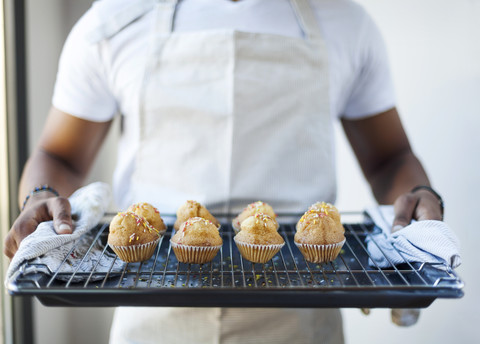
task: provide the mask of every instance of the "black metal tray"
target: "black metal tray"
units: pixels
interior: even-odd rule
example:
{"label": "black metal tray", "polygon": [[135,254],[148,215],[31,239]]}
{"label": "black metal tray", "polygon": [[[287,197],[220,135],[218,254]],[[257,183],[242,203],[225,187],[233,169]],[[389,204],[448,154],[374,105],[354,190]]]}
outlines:
{"label": "black metal tray", "polygon": [[[46,306],[75,306],[79,307],[124,306],[263,307],[355,307],[422,308],[427,307],[437,298],[459,298],[463,296],[463,283],[453,270],[446,266],[442,266],[443,270],[428,263],[406,263],[386,269],[371,266],[365,240],[378,229],[371,223],[344,224],[346,241],[342,251],[335,261],[329,263],[315,264],[306,261],[293,243],[295,217],[280,218],[281,225],[279,231],[287,243],[274,258],[265,264],[253,264],[241,257],[233,241],[234,234],[230,224],[231,217],[222,217],[221,235],[224,241],[223,247],[212,262],[204,265],[178,263],[169,243],[173,231],[170,224],[153,257],[145,262],[124,264],[119,272],[111,270],[100,272],[94,268],[89,271],[62,272],[62,265],[66,264],[67,258],[55,272],[27,261],[19,270],[14,279],[7,282],[10,295],[35,296]],[[98,242],[105,244],[108,234],[108,225],[104,224],[94,229],[90,235],[92,244]],[[109,248],[105,245],[101,254],[107,259]],[[90,253],[88,249],[84,256],[77,259],[86,259]],[[111,267],[119,259],[113,258]]]}

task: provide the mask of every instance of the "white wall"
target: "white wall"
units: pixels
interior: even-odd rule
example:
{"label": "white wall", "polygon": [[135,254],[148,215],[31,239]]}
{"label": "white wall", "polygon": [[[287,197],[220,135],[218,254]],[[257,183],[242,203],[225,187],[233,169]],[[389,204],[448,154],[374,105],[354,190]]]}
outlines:
{"label": "white wall", "polygon": [[[476,131],[480,124],[480,0],[422,0],[359,0],[373,16],[384,34],[390,54],[393,74],[398,96],[398,106],[415,151],[424,164],[434,186],[444,196],[446,207],[446,221],[456,231],[462,242],[463,265],[457,270],[466,283],[464,298],[459,300],[437,300],[427,309],[423,310],[418,325],[408,329],[399,328],[389,322],[389,310],[377,309],[368,318],[355,309],[343,310],[347,343],[445,343],[449,342],[468,343],[480,342],[480,337],[475,325],[480,322],[477,308],[480,302],[476,247],[480,235],[473,216],[479,207],[480,188],[477,178],[480,174],[479,158],[480,138]],[[29,103],[33,121],[30,130],[34,143],[38,138],[38,129],[49,106],[58,54],[67,29],[88,5],[90,0],[29,0],[31,25],[30,29],[32,50],[28,57],[31,64],[29,71],[30,88]],[[74,337],[78,342],[105,343],[109,325],[111,309],[88,309],[46,308],[37,304],[36,311],[38,343],[71,343]],[[338,207],[343,210],[360,210],[374,201],[339,130],[338,144],[339,184]],[[99,160],[108,162],[96,165],[91,179],[107,180],[113,165],[109,159],[114,137]],[[53,336],[53,328],[60,332]]]}
{"label": "white wall", "polygon": [[[418,325],[407,329],[400,328],[390,323],[388,310],[374,310],[368,318],[355,309],[343,311],[348,343],[480,343],[480,332],[476,326],[480,321],[479,309],[480,301],[480,283],[477,252],[480,233],[474,216],[480,208],[480,185],[478,179],[480,175],[480,136],[478,132],[480,125],[480,1],[464,0],[451,1],[445,0],[359,0],[376,20],[384,35],[389,51],[398,98],[398,105],[405,127],[415,151],[424,164],[434,186],[442,195],[445,201],[445,220],[455,230],[461,241],[463,264],[456,270],[466,283],[464,299],[456,300],[437,300],[429,308],[422,311]],[[340,150],[340,186],[339,205],[341,209],[356,209],[372,201],[367,196],[367,187],[359,175],[352,177],[352,168],[355,164],[348,147],[342,142]]]}

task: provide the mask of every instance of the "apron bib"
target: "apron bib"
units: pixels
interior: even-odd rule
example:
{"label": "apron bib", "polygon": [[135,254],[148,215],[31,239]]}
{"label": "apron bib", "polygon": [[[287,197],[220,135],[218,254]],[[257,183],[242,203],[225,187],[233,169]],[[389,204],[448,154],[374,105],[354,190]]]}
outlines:
{"label": "apron bib", "polygon": [[158,2],[156,8],[157,18],[152,38],[151,55],[147,64],[140,100],[140,142],[131,185],[132,202],[146,201],[155,204],[161,212],[172,213],[188,199],[196,200],[215,212],[236,212],[252,201],[261,200],[270,203],[277,212],[301,212],[318,200],[333,201],[335,193],[335,174],[332,144],[332,126],[329,105],[327,51],[315,18],[306,0],[291,0],[292,4],[306,37],[300,38],[226,30],[177,33],[172,32],[176,1]]}

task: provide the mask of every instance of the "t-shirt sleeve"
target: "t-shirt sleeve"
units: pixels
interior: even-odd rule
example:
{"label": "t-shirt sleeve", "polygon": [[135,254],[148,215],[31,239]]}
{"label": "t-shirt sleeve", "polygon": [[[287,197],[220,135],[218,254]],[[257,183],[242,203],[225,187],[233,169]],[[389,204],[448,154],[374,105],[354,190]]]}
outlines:
{"label": "t-shirt sleeve", "polygon": [[381,34],[378,28],[371,18],[365,12],[365,18],[359,38],[358,52],[359,64],[358,72],[352,85],[351,93],[347,100],[345,108],[343,112],[343,118],[351,119],[367,117],[383,112],[394,107],[396,102],[395,95],[385,43]]}
{"label": "t-shirt sleeve", "polygon": [[87,41],[87,34],[94,24],[95,16],[89,11],[79,20],[70,33],[65,43],[60,57],[55,86],[52,101],[53,106],[62,111],[77,117],[87,120],[98,122],[102,122],[107,121],[113,118],[117,110],[117,103],[108,85],[108,80],[104,65],[101,58],[99,44],[93,44]]}

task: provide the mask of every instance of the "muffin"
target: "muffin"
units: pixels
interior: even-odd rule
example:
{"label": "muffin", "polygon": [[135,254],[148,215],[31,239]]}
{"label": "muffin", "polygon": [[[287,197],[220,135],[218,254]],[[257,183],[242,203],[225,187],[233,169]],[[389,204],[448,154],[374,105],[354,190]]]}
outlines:
{"label": "muffin", "polygon": [[[239,232],[241,228],[241,223],[247,218],[258,213],[262,213],[267,215],[271,217],[276,223],[276,215],[273,209],[270,205],[266,203],[261,201],[257,201],[249,204],[243,210],[237,217],[233,219],[232,224],[233,230],[234,228],[235,234]],[[278,223],[277,228],[278,230]]]}
{"label": "muffin", "polygon": [[335,259],[338,255],[345,242],[344,229],[340,219],[340,215],[337,209],[333,205],[323,202],[314,204],[304,214],[299,221],[296,226],[297,231],[294,237],[294,242],[301,252],[307,261],[315,263],[327,262]]}
{"label": "muffin", "polygon": [[166,230],[166,226],[163,221],[157,208],[148,203],[143,202],[141,203],[137,203],[130,206],[127,210],[127,212],[133,212],[138,215],[146,219],[152,227],[154,227],[159,233],[163,235]]}
{"label": "muffin", "polygon": [[205,207],[196,201],[188,200],[177,210],[177,218],[174,224],[175,230],[179,230],[182,224],[189,219],[194,217],[198,217],[203,218],[211,222],[218,228],[220,225],[217,219],[212,215],[210,213]]}
{"label": "muffin", "polygon": [[147,260],[153,255],[156,246],[161,236],[159,232],[144,218],[132,212],[119,212],[112,220],[110,224],[110,231],[108,237],[108,244],[121,260],[128,262],[137,262]]}
{"label": "muffin", "polygon": [[179,262],[188,263],[204,264],[212,260],[216,255],[221,247],[223,242],[220,236],[217,225],[211,221],[200,217],[193,217],[184,222],[174,236],[170,240],[172,248]]}
{"label": "muffin", "polygon": [[274,255],[280,251],[284,244],[284,240],[277,231],[278,224],[273,218],[268,215],[261,213],[257,213],[254,215],[250,216],[241,222],[241,231],[233,238],[242,256],[249,261],[256,263],[264,263],[272,259]]}

